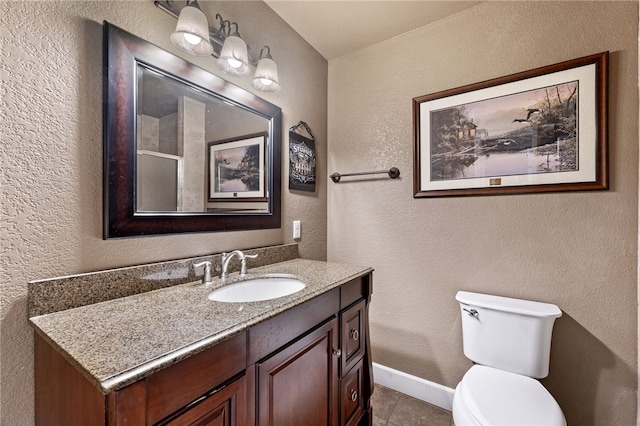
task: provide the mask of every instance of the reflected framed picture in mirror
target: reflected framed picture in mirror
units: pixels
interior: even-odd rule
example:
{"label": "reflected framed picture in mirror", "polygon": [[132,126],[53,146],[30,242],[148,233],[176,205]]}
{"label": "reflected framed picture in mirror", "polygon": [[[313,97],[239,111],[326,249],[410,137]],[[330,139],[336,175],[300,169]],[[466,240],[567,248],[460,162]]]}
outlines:
{"label": "reflected framed picture in mirror", "polygon": [[265,156],[267,132],[263,132],[207,143],[208,177],[208,200],[212,202],[231,201],[235,202],[242,201],[266,201],[266,179]]}

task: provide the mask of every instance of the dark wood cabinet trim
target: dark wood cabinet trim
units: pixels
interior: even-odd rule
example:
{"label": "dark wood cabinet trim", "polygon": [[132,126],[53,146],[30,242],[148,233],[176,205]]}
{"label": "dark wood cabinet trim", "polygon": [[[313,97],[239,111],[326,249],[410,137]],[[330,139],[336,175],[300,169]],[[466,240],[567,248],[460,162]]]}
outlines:
{"label": "dark wood cabinet trim", "polygon": [[146,410],[141,410],[140,407],[145,407],[147,398],[147,384],[144,380],[132,384],[116,392],[113,392],[107,395],[107,424],[111,426],[136,425],[143,425],[147,424]]}
{"label": "dark wood cabinet trim", "polygon": [[47,342],[38,334],[34,332],[35,382],[35,424],[51,426],[80,426],[100,424],[104,424],[106,419],[106,403],[104,395],[73,366]]}

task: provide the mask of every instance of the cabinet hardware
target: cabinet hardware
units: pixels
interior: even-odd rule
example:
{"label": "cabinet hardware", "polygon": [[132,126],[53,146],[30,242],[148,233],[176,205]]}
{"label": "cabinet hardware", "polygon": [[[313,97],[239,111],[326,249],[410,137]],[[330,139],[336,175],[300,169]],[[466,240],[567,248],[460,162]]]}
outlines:
{"label": "cabinet hardware", "polygon": [[356,391],[356,390],[351,389],[351,399],[354,403],[358,398],[358,395]]}
{"label": "cabinet hardware", "polygon": [[338,358],[340,358],[342,353],[340,349],[335,350],[334,348],[333,353],[333,355],[337,357]]}
{"label": "cabinet hardware", "polygon": [[353,329],[352,331],[351,329],[351,336],[353,340],[358,340],[359,338],[359,331],[357,329]]}

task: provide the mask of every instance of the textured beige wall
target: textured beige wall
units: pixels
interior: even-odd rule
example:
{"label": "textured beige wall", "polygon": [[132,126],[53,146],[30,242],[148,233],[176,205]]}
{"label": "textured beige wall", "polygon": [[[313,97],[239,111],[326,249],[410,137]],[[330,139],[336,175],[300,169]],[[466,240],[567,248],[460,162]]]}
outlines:
{"label": "textured beige wall", "polygon": [[[374,361],[450,387],[454,387],[471,364],[462,354],[459,311],[454,296],[459,289],[552,302],[564,310],[554,329],[550,377],[543,382],[557,399],[571,425],[631,425],[636,423],[637,358],[638,130],[638,2],[486,2],[451,17],[355,53],[329,62],[329,152],[328,173],[384,169],[395,166],[401,170],[401,179],[335,184],[328,181],[328,260],[372,265],[376,270],[371,315],[372,346]],[[569,193],[421,199],[412,198],[412,98],[435,92],[604,51],[610,50],[610,191]]]}
{"label": "textured beige wall", "polygon": [[[208,233],[102,241],[102,24],[103,19],[175,53],[168,37],[175,26],[175,19],[156,8],[150,1],[0,2],[0,96],[2,103],[0,126],[0,154],[2,161],[0,176],[1,200],[0,236],[2,247],[0,263],[0,425],[30,425],[33,421],[33,395],[32,340],[26,309],[27,284],[29,280],[245,248],[291,242],[291,220],[302,219],[303,237],[299,243],[301,256],[314,259],[326,259],[326,186],[320,186],[314,194],[290,193],[287,188],[288,155],[283,153],[283,229],[221,233]],[[317,136],[319,179],[326,179],[326,120],[327,62],[261,2],[227,2],[220,4],[200,0],[202,6],[222,13],[225,18],[238,21],[243,34],[251,45],[269,44],[280,71],[282,91],[260,96],[282,107],[284,142],[288,147],[287,129],[301,120],[307,121]],[[193,61],[217,74],[213,58],[199,58]],[[229,78],[234,83],[250,89],[250,79]]]}

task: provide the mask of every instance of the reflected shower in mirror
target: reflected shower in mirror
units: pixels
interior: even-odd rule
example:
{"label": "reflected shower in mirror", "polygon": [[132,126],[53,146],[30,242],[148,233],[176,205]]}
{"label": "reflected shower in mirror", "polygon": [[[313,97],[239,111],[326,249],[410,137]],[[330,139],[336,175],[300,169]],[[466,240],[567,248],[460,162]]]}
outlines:
{"label": "reflected shower in mirror", "polygon": [[104,238],[173,233],[279,228],[281,221],[281,134],[282,120],[280,108],[229,82],[125,31],[105,22],[104,109]]}

